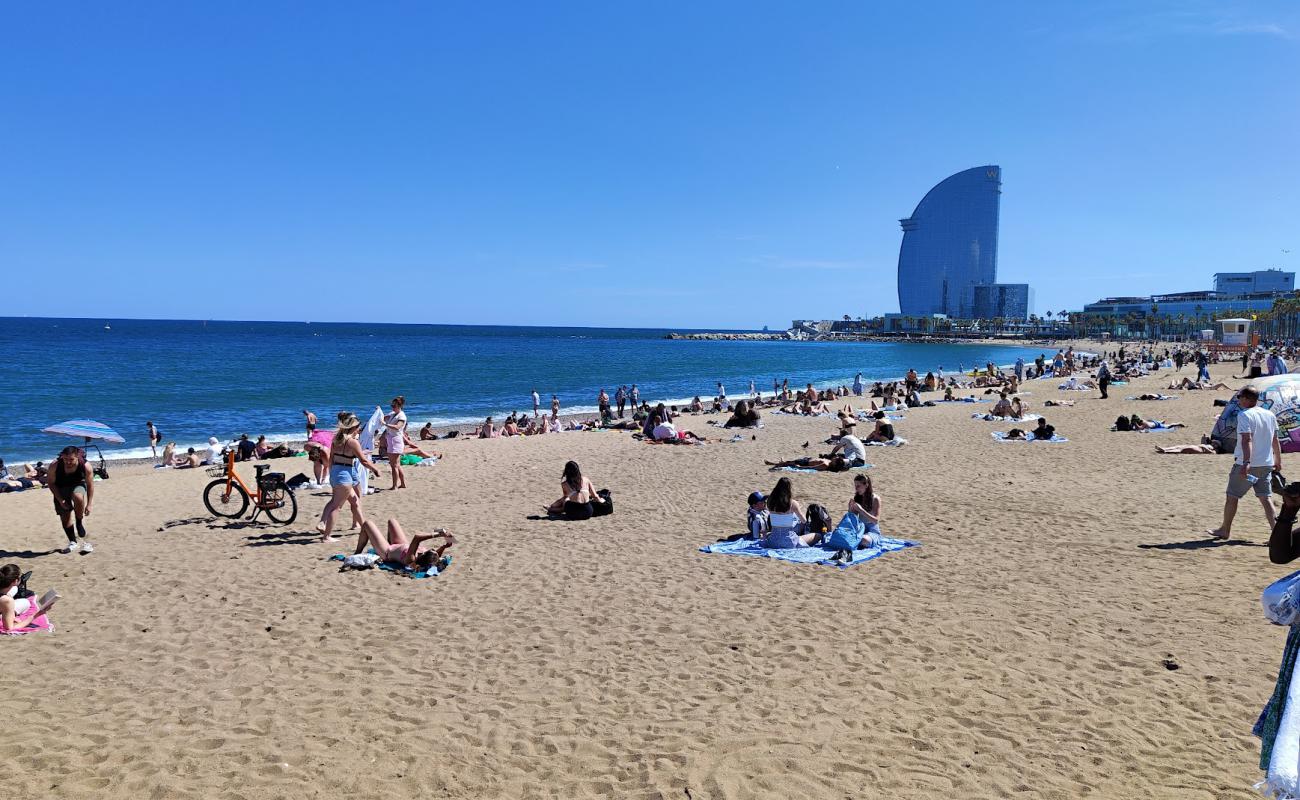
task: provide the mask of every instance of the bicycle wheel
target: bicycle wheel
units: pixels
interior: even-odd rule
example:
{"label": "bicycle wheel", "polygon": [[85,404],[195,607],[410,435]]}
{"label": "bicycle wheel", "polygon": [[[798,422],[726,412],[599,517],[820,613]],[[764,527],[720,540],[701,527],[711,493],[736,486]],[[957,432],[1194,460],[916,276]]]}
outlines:
{"label": "bicycle wheel", "polygon": [[235,518],[241,517],[248,507],[249,497],[242,487],[235,483],[230,483],[230,494],[226,496],[227,479],[221,478],[209,483],[205,489],[203,495],[204,503],[210,513],[220,517]]}
{"label": "bicycle wheel", "polygon": [[282,490],[283,496],[283,504],[277,508],[264,508],[267,517],[278,524],[287,525],[292,523],[296,518],[298,510],[296,498],[292,490],[286,488]]}

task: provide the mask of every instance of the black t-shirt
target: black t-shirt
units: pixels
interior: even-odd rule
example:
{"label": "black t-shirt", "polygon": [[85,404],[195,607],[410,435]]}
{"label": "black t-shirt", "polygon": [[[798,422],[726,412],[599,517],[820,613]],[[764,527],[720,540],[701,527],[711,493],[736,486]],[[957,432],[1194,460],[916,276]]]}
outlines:
{"label": "black t-shirt", "polygon": [[239,461],[253,460],[256,451],[256,447],[255,443],[249,440],[242,440],[237,444],[238,454]]}

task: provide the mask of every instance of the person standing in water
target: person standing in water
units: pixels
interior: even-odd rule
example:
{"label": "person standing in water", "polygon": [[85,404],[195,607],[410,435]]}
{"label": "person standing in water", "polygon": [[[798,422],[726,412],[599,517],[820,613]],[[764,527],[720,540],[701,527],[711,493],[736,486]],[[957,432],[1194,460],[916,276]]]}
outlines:
{"label": "person standing in water", "polygon": [[161,443],[161,434],[151,420],[146,423],[147,429],[147,433],[151,449],[151,453],[153,457],[157,458],[157,445]]}
{"label": "person standing in water", "polygon": [[531,398],[533,407],[534,417],[538,416],[540,408],[540,397],[538,391],[534,388],[531,393]]}
{"label": "person standing in water", "polygon": [[305,409],[302,412],[305,418],[307,439],[310,439],[317,425],[317,419],[315,413]]}

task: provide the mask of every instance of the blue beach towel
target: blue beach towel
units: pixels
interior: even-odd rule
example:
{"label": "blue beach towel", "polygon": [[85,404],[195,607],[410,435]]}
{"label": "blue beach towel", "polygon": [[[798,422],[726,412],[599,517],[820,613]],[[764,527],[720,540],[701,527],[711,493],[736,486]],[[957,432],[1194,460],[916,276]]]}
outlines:
{"label": "blue beach towel", "polygon": [[867,562],[887,553],[918,546],[918,542],[884,537],[876,547],[852,551],[852,560],[847,563],[835,563],[830,560],[835,551],[818,546],[792,549],[767,549],[756,541],[745,539],[732,542],[719,542],[701,547],[700,552],[774,559],[795,563],[815,564],[835,566],[845,568]]}
{"label": "blue beach towel", "polygon": [[995,441],[1004,442],[1031,442],[1040,441],[1046,443],[1065,443],[1069,441],[1068,438],[1055,434],[1048,440],[1036,439],[1032,432],[1026,432],[1026,439],[1008,439],[1006,432],[995,431],[990,434]]}
{"label": "blue beach towel", "polygon": [[[412,569],[408,567],[400,567],[381,561],[376,564],[379,569],[398,574],[414,579],[420,579],[434,577],[440,573],[437,567],[431,567],[428,571]],[[329,560],[343,562],[347,556],[346,554],[336,554],[331,556]],[[373,549],[368,549],[368,553],[373,553]]]}
{"label": "blue beach towel", "polygon": [[1018,418],[1013,417],[995,416],[991,414],[984,414],[976,413],[970,418],[986,421],[1020,423],[1034,421],[1043,417],[1039,414],[1031,413],[1026,414]]}
{"label": "blue beach towel", "polygon": [[[778,468],[774,471],[779,471],[806,474],[815,474],[819,472],[830,472],[827,470],[818,470],[810,468],[788,466]],[[847,471],[865,471],[870,469],[874,466],[870,464],[866,464],[858,467],[852,467]]]}

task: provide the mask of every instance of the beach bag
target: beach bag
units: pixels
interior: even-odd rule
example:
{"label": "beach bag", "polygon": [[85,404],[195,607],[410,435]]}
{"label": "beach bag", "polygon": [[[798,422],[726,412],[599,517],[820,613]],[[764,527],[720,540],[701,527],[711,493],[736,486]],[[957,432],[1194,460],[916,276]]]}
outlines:
{"label": "beach bag", "polygon": [[865,535],[865,523],[855,514],[850,512],[842,518],[837,526],[827,537],[824,543],[825,547],[838,551],[851,551],[856,549]]}
{"label": "beach bag", "polygon": [[592,517],[611,515],[614,510],[611,491],[607,489],[601,489],[596,493],[606,502],[600,503],[592,503]]}
{"label": "beach bag", "polygon": [[1261,600],[1265,615],[1273,624],[1290,626],[1300,622],[1300,572],[1295,572],[1280,579],[1269,585],[1262,593]]}
{"label": "beach bag", "polygon": [[1132,426],[1130,418],[1126,416],[1120,416],[1115,420],[1115,431],[1132,431]]}
{"label": "beach bag", "polygon": [[831,517],[825,508],[819,504],[811,504],[808,508],[806,513],[807,523],[807,531],[818,534],[824,534],[829,533],[832,529]]}

